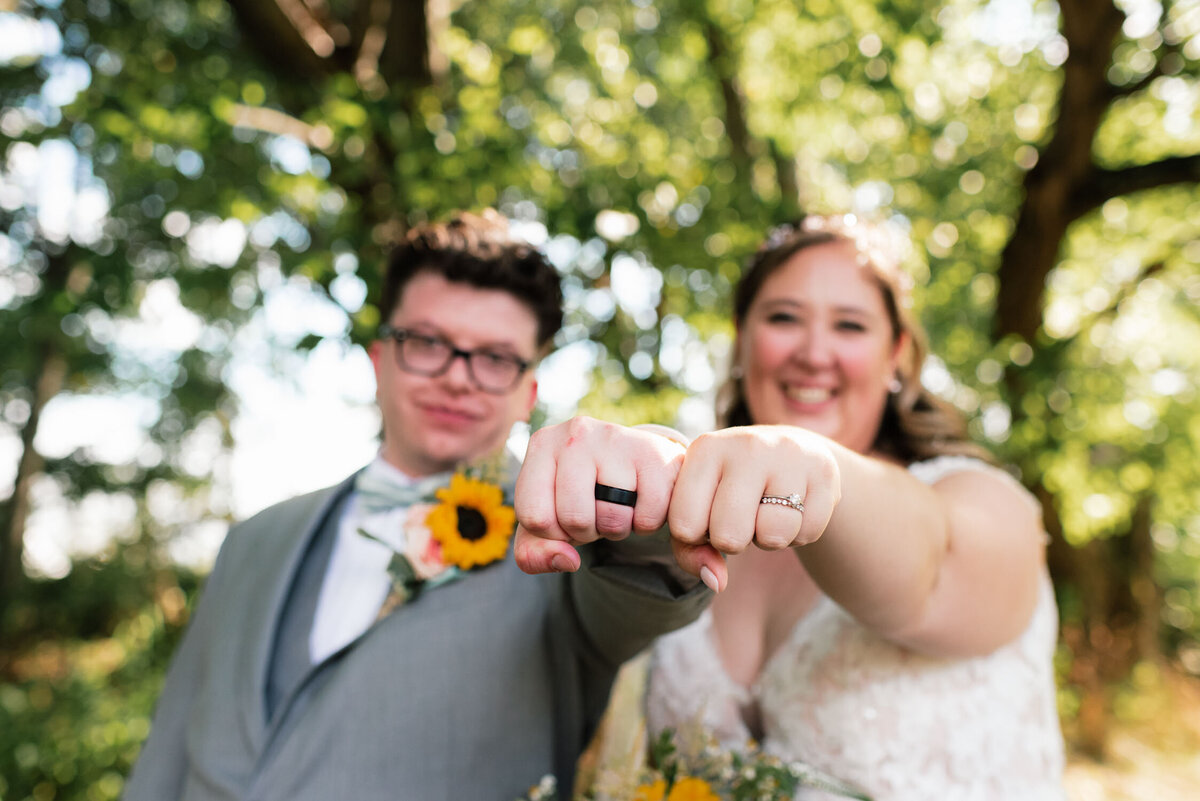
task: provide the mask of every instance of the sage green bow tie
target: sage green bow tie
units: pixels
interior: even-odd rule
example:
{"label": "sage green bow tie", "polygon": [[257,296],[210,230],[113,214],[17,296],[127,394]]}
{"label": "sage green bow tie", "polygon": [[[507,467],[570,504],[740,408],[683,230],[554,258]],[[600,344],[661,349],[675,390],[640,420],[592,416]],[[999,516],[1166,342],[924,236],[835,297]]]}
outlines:
{"label": "sage green bow tie", "polygon": [[435,502],[434,492],[439,489],[448,485],[451,474],[447,472],[424,477],[411,484],[402,484],[390,479],[379,471],[374,471],[368,468],[359,473],[355,481],[355,487],[361,507],[366,514],[373,514],[419,503]]}

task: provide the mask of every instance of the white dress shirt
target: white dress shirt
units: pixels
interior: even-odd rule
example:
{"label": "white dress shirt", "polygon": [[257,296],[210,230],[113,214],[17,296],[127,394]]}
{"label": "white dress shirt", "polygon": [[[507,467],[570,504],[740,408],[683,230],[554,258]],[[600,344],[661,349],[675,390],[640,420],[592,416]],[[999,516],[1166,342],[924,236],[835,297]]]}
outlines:
{"label": "white dress shirt", "polygon": [[[310,655],[314,664],[318,664],[365,632],[374,622],[391,586],[387,568],[394,552],[388,547],[358,533],[360,528],[402,553],[406,543],[404,528],[408,507],[401,507],[372,514],[363,513],[357,492],[353,492],[345,505],[319,595],[309,640]],[[378,473],[388,481],[408,486],[415,480],[378,456],[365,470]]]}

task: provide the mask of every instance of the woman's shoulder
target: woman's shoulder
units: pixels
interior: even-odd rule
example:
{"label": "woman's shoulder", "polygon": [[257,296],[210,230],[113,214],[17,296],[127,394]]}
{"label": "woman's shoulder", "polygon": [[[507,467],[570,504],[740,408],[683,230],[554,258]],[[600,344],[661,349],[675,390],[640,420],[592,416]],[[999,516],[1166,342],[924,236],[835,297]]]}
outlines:
{"label": "woman's shoulder", "polygon": [[970,471],[1001,477],[1007,481],[1019,483],[1013,475],[1004,469],[975,456],[952,454],[954,455],[942,455],[910,463],[906,467],[913,476],[924,483],[933,484],[953,474]]}
{"label": "woman's shoulder", "polygon": [[965,497],[979,498],[983,495],[1000,501],[1024,503],[1039,516],[1041,507],[1036,499],[1014,474],[1003,468],[978,457],[954,454],[938,456],[906,465],[909,473],[925,484],[934,485],[952,476],[968,474],[973,479],[960,488]]}

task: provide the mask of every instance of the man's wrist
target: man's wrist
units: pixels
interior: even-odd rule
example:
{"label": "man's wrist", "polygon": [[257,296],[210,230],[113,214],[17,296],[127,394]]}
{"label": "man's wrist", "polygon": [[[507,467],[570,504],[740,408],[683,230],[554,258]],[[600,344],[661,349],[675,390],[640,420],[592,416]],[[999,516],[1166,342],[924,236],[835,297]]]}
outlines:
{"label": "man's wrist", "polygon": [[599,540],[582,547],[583,565],[590,569],[622,568],[656,575],[675,594],[685,594],[701,584],[701,580],[683,570],[676,561],[669,545],[670,536],[665,527],[654,534],[631,536],[618,541]]}

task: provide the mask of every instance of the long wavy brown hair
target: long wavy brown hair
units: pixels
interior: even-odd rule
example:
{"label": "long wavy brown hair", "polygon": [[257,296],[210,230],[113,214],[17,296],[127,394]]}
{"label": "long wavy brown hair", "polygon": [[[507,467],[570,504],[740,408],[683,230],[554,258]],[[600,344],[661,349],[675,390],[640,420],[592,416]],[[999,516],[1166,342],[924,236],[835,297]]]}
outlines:
{"label": "long wavy brown hair", "polygon": [[[989,453],[968,439],[966,421],[957,409],[933,394],[921,384],[920,373],[928,350],[927,338],[911,307],[911,280],[902,268],[903,253],[908,244],[888,229],[847,215],[830,216],[808,215],[796,223],[775,229],[747,264],[735,292],[734,319],[740,324],[767,278],[803,249],[833,242],[848,242],[859,255],[859,262],[869,270],[881,290],[890,319],[895,344],[907,333],[909,344],[902,352],[897,369],[898,391],[889,392],[886,407],[872,449],[907,464],[941,455],[968,455],[991,460]],[[735,351],[730,377],[718,394],[718,422],[724,427],[754,424],[741,385],[741,370]]]}

